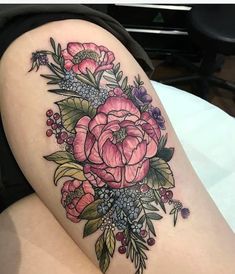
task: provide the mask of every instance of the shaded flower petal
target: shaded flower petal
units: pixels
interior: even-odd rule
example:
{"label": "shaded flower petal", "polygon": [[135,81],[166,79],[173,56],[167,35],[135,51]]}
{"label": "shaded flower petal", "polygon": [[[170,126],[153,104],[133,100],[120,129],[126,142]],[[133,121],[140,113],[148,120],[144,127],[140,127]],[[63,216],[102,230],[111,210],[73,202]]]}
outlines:
{"label": "shaded flower petal", "polygon": [[83,196],[81,198],[77,204],[76,207],[77,212],[80,213],[84,210],[84,208],[92,202],[94,201],[94,196],[88,193]]}
{"label": "shaded flower petal", "polygon": [[87,59],[89,58],[83,60],[77,64],[78,66],[79,71],[84,74],[87,74],[87,69],[88,69],[92,72],[90,73],[94,73],[98,65],[98,64],[95,60],[91,59]]}
{"label": "shaded flower petal", "polygon": [[[155,120],[154,120],[148,112],[143,112],[141,115],[141,120],[145,121],[145,123],[147,123],[152,126],[153,131],[150,136],[157,142],[161,135],[161,132],[159,127]],[[146,129],[148,128],[145,125]]]}
{"label": "shaded flower petal", "polygon": [[107,64],[98,66],[97,67],[95,71],[96,73],[100,71],[102,71],[109,70],[113,68],[113,64]]}
{"label": "shaded flower petal", "polygon": [[70,71],[73,66],[74,66],[73,62],[70,60],[65,60],[65,62],[64,66],[66,70]]}
{"label": "shaded flower petal", "polygon": [[83,43],[83,46],[85,50],[88,50],[96,52],[98,55],[99,57],[101,53],[100,50],[100,49],[96,44],[92,43]]}
{"label": "shaded flower petal", "polygon": [[96,138],[97,139],[98,139],[104,126],[107,124],[107,118],[106,114],[102,113],[98,113],[90,122],[89,125],[89,129]]}
{"label": "shaded flower petal", "polygon": [[76,65],[73,65],[72,69],[76,74],[80,74],[82,72],[80,72],[78,64],[74,64]]}
{"label": "shaded flower petal", "polygon": [[119,150],[116,145],[112,143],[108,138],[107,140],[104,144],[102,148],[102,157],[106,165],[110,167],[114,167],[121,166],[123,165],[122,160],[121,154]]}
{"label": "shaded flower petal", "polygon": [[103,163],[103,159],[100,156],[98,149],[98,144],[96,141],[92,148],[91,152],[89,156],[89,161],[96,164],[101,164]]}
{"label": "shaded flower petal", "polygon": [[77,159],[79,161],[84,161],[87,159],[85,149],[85,144],[88,131],[88,125],[91,119],[87,116],[83,116],[78,122],[76,126],[76,130],[78,133],[75,138],[74,141],[73,145],[74,147],[74,153],[75,159]]}
{"label": "shaded flower petal", "polygon": [[125,178],[127,182],[132,182],[132,183],[140,181],[146,176],[149,169],[149,159],[147,159],[135,165],[129,165],[125,166]]}
{"label": "shaded flower petal", "polygon": [[82,184],[83,191],[86,193],[91,193],[89,194],[95,195],[95,194],[94,190],[92,186],[89,182],[90,181],[84,181]]}
{"label": "shaded flower petal", "polygon": [[79,52],[84,50],[83,44],[76,42],[70,42],[69,44],[68,42],[67,49],[69,54],[73,56],[74,56]]}
{"label": "shaded flower petal", "polygon": [[67,218],[74,223],[76,223],[80,222],[80,218],[79,220],[78,217],[70,214],[70,213],[67,212],[66,215]]}
{"label": "shaded flower petal", "polygon": [[64,59],[67,60],[72,60],[73,58],[73,56],[69,54],[70,53],[66,50],[68,49],[65,49],[61,51],[61,53]]}
{"label": "shaded flower petal", "polygon": [[99,106],[98,111],[98,113],[102,112],[109,115],[113,113],[117,113],[119,111],[123,111],[125,114],[128,113],[131,115],[133,115],[140,118],[140,113],[138,109],[133,103],[132,101],[123,97],[109,97],[103,105]]}
{"label": "shaded flower petal", "polygon": [[85,145],[85,150],[86,158],[89,158],[92,148],[95,142],[95,136],[89,132],[88,133],[86,136]]}
{"label": "shaded flower petal", "polygon": [[109,51],[104,55],[103,63],[102,61],[101,65],[109,64],[112,63],[115,59],[113,52]]}

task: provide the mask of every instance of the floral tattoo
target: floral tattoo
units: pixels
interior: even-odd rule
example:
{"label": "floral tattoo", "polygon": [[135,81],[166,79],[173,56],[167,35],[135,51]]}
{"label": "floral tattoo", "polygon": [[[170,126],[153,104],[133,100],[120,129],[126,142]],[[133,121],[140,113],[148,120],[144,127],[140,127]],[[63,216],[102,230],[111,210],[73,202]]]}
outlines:
{"label": "floral tattoo", "polygon": [[146,268],[147,253],[150,247],[156,243],[157,232],[154,223],[162,219],[164,214],[169,214],[173,216],[173,222],[175,226],[179,215],[185,220],[190,214],[189,208],[183,206],[182,202],[174,198],[173,191],[176,183],[169,163],[174,155],[174,148],[167,147],[167,133],[164,134],[165,128],[165,122],[159,108],[152,105],[152,100],[138,74],[132,83],[128,84],[128,77],[123,75],[120,64],[115,62],[114,53],[105,47],[90,43],[69,42],[64,50],[50,38],[52,50],[42,50],[34,52],[31,59],[32,64],[31,71],[45,65],[51,74],[40,74],[50,81],[46,84],[58,87],[47,91],[66,97],[62,100],[55,102],[54,110],[50,109],[46,110],[46,137],[54,136],[60,146],[59,150],[50,155],[43,157],[49,161],[53,161],[58,165],[54,174],[54,182],[57,187],[59,181],[64,182],[61,191],[61,202],[66,212],[67,219],[75,223],[84,222],[83,238],[96,232],[97,238],[95,245],[95,250],[101,271],[105,274],[115,251],[125,255],[134,265],[136,274],[142,274]]}

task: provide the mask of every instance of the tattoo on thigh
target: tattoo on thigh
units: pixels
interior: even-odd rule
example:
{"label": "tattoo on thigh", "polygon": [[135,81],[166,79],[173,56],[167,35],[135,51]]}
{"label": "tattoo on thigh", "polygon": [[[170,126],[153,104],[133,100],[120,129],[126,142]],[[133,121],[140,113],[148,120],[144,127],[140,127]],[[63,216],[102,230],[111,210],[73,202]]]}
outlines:
{"label": "tattoo on thigh", "polygon": [[138,74],[131,83],[121,70],[121,64],[116,62],[114,53],[105,47],[90,43],[69,42],[64,50],[51,37],[50,41],[52,49],[33,52],[31,60],[32,65],[30,71],[37,70],[44,65],[51,73],[40,75],[49,80],[47,84],[56,87],[47,91],[64,96],[62,100],[56,101],[54,108],[46,110],[46,136],[53,136],[61,149],[43,158],[49,161],[53,161],[58,165],[54,174],[54,182],[57,187],[59,181],[64,182],[61,191],[61,203],[65,210],[67,218],[74,223],[84,223],[83,238],[96,232],[97,238],[95,245],[95,250],[100,269],[105,273],[109,267],[110,261],[116,251],[130,259],[135,268],[135,273],[143,273],[146,268],[146,263],[148,250],[157,242],[157,232],[154,223],[161,220],[165,214],[170,214],[173,218],[173,225],[176,225],[179,215],[184,219],[188,218],[190,211],[179,200],[175,199],[173,192],[175,181],[170,164],[175,149],[167,146],[167,133],[165,133],[165,122],[160,110],[157,106],[152,105],[152,98],[148,93],[141,78]]}

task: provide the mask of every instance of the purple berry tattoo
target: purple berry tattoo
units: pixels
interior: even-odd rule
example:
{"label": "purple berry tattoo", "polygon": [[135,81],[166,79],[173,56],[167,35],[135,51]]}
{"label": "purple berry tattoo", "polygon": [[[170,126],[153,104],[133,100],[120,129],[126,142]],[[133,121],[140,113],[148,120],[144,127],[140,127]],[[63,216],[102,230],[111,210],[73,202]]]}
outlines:
{"label": "purple berry tattoo", "polygon": [[53,161],[57,166],[54,176],[54,185],[61,185],[61,203],[69,220],[84,226],[83,237],[88,237],[92,234],[96,234],[95,250],[100,269],[105,273],[115,252],[124,256],[132,262],[136,274],[142,274],[146,268],[147,255],[151,247],[155,245],[158,234],[157,223],[167,214],[173,217],[173,224],[176,225],[179,216],[186,220],[189,216],[191,211],[177,199],[174,192],[175,180],[171,166],[171,161],[174,154],[174,148],[168,147],[165,121],[159,108],[152,105],[152,98],[138,74],[131,83],[121,69],[121,64],[115,61],[114,53],[104,46],[91,43],[70,42],[65,46],[57,43],[51,38],[52,50],[42,50],[32,53],[30,71],[42,69],[46,72],[40,75],[48,80],[48,85],[56,87],[48,90],[50,93],[63,96],[60,101],[56,101],[54,106],[45,111],[45,133],[48,138],[55,139],[59,149],[50,155],[43,157],[49,161]]}

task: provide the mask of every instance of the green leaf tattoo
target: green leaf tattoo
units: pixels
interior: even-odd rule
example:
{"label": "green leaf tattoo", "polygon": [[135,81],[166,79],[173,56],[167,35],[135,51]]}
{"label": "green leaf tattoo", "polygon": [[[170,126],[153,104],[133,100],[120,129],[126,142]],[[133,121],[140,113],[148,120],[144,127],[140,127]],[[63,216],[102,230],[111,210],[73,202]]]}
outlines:
{"label": "green leaf tattoo", "polygon": [[82,99],[74,97],[70,97],[67,99],[65,99],[56,103],[58,106],[60,110],[62,117],[62,123],[64,128],[69,132],[75,133],[75,127],[78,120],[84,116],[94,117],[96,112],[96,111],[87,100]]}

